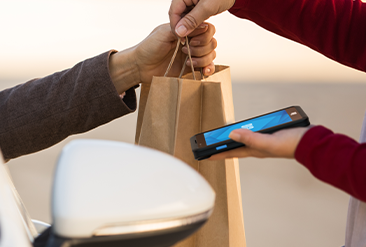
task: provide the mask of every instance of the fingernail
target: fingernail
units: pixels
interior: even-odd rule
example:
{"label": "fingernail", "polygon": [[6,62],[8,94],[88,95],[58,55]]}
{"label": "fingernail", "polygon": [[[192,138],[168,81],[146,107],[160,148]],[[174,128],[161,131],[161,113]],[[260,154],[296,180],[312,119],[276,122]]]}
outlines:
{"label": "fingernail", "polygon": [[209,74],[211,71],[212,70],[208,68],[207,70],[206,68],[206,74]]}
{"label": "fingernail", "polygon": [[188,51],[188,49],[185,45],[183,48],[182,46],[182,52],[186,53],[187,55]]}
{"label": "fingernail", "polygon": [[200,43],[200,41],[191,41],[189,44],[193,46],[198,46]]}
{"label": "fingernail", "polygon": [[176,29],[176,33],[181,37],[182,37],[186,36],[187,30],[187,28],[183,25],[182,25],[177,28]]}
{"label": "fingernail", "polygon": [[239,134],[235,132],[231,132],[229,135],[229,139],[230,138],[234,140],[239,140],[240,138],[240,134]]}
{"label": "fingernail", "polygon": [[208,24],[202,23],[202,24],[197,27],[199,28],[204,28],[208,27]]}

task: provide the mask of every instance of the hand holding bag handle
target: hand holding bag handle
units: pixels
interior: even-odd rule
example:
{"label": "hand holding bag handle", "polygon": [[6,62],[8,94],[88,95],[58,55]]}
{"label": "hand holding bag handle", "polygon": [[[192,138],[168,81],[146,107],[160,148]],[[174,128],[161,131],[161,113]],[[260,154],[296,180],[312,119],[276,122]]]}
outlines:
{"label": "hand holding bag handle", "polygon": [[[140,99],[139,103],[138,116],[136,128],[135,143],[138,144],[141,131],[141,128],[144,114],[147,100],[150,89],[150,84],[144,84],[139,88],[141,88]],[[186,65],[187,60],[190,59],[191,68],[193,79],[196,80],[196,78],[190,50],[188,37],[186,37],[187,42],[186,42],[188,50],[188,54],[186,57],[180,73],[178,77],[178,78],[182,78]],[[174,62],[180,46],[181,42],[179,37],[178,39],[175,50],[168,66],[164,76],[166,78]],[[201,73],[201,78],[204,79],[205,77],[204,78],[202,67],[200,71]]]}
{"label": "hand holding bag handle", "polygon": [[[189,44],[189,40],[187,36],[186,38],[187,42],[186,42],[188,50],[188,55],[187,55],[183,65],[179,76],[178,77],[178,78],[182,78],[186,66],[186,62],[188,61],[189,58],[190,62],[193,79],[196,80],[196,77],[194,72],[194,68],[191,55]],[[175,51],[170,62],[166,71],[164,75],[164,77],[166,77],[170,70],[173,64],[177,54],[179,48],[181,43],[180,40],[182,39],[178,38],[178,40]],[[200,68],[201,78],[202,79],[204,79],[205,78],[202,68]]]}

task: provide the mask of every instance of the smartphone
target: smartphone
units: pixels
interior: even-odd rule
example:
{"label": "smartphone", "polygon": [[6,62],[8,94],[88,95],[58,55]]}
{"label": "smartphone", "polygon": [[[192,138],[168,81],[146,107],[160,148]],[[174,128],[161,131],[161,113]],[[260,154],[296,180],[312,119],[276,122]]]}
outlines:
{"label": "smartphone", "polygon": [[244,144],[236,142],[228,137],[233,130],[242,128],[251,130],[255,132],[266,133],[272,133],[282,129],[296,127],[304,127],[310,125],[309,119],[300,106],[291,106],[286,108],[285,108],[255,117],[218,128],[201,133],[198,134],[190,138],[191,145],[194,156],[196,160],[201,160],[206,159],[215,154],[223,152],[244,146]]}

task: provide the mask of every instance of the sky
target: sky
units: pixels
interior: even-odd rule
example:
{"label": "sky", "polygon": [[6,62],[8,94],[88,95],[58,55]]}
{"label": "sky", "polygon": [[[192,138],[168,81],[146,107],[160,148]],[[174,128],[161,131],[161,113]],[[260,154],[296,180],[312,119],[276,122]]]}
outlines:
{"label": "sky", "polygon": [[[171,0],[31,0],[1,0],[0,5],[0,25],[1,29],[0,50],[0,82],[8,81],[17,83],[31,78],[40,77],[71,67],[78,62],[111,49],[122,50],[137,44],[142,40],[158,25],[169,22],[168,12]],[[341,65],[317,53],[306,47],[273,34],[250,22],[236,17],[227,12],[207,20],[216,26],[215,38],[218,42],[216,64],[222,64],[231,66],[232,78],[234,82],[332,82],[338,83],[357,82],[365,82],[366,74]]]}

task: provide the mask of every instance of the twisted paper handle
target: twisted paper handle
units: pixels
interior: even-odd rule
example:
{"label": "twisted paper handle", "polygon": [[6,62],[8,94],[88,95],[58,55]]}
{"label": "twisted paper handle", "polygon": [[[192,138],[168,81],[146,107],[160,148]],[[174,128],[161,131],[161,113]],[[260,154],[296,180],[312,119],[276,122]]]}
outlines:
{"label": "twisted paper handle", "polygon": [[[196,80],[191,54],[189,44],[188,37],[186,37],[186,42],[188,50],[188,54],[185,60],[179,76],[179,78],[181,78],[184,72],[186,65],[187,60],[190,59],[190,63],[193,77],[194,80]],[[175,59],[181,42],[180,43],[180,38],[178,38],[177,45],[171,60],[166,71],[164,75],[164,77],[166,77],[171,68],[173,63]],[[202,69],[201,70],[201,74],[203,78],[203,76]]]}

